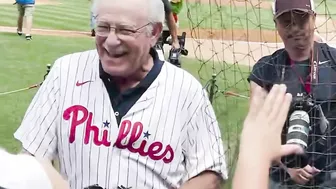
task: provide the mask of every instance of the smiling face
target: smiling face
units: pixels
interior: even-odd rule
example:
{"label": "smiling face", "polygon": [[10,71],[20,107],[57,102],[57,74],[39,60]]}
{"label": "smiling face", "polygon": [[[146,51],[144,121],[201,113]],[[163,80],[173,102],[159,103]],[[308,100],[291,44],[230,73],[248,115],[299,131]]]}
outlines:
{"label": "smiling face", "polygon": [[157,32],[155,28],[157,24],[151,23],[149,21],[148,8],[144,0],[124,0],[120,1],[102,0],[98,6],[97,13],[98,11],[96,34],[96,46],[104,71],[110,74],[111,76],[127,78],[134,74],[145,64],[149,61],[150,57],[149,53],[150,49],[156,42],[156,34]]}
{"label": "smiling face", "polygon": [[308,12],[296,10],[292,10],[284,13],[275,19],[277,29],[279,34],[283,41],[285,46],[288,51],[293,51],[299,54],[310,49],[313,43],[314,39],[315,18],[315,14]]}

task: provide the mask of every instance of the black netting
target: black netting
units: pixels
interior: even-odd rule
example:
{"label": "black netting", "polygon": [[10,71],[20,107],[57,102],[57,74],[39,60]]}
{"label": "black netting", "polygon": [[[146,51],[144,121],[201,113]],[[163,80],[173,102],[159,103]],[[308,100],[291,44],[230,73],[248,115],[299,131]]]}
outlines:
{"label": "black netting", "polygon": [[[287,83],[292,94],[297,94],[304,87],[300,80],[292,73],[293,69],[286,59],[282,58],[287,56],[285,51],[281,50],[284,46],[275,28],[272,10],[272,1],[252,0],[247,1],[219,0],[205,0],[196,2],[187,2],[185,7],[189,22],[190,33],[188,37],[192,38],[192,49],[188,49],[190,54],[195,54],[195,58],[200,62],[198,73],[199,78],[207,88],[221,126],[222,132],[227,150],[227,158],[231,179],[237,157],[237,147],[239,143],[239,134],[241,130],[242,122],[245,117],[248,106],[249,87],[248,78],[268,89],[275,83]],[[333,172],[336,168],[336,137],[335,125],[336,111],[335,101],[336,67],[336,51],[331,47],[336,46],[335,14],[336,10],[336,1],[328,0],[315,0],[316,17],[315,26],[315,33],[316,41],[324,40],[329,46],[317,45],[319,49],[323,49],[317,63],[319,67],[319,77],[318,86],[313,87],[317,94],[311,97],[316,106],[312,107],[307,111],[310,116],[312,130],[310,134],[309,145],[309,156],[310,163],[319,167],[321,171],[313,182],[322,183],[335,177]],[[300,72],[295,74],[302,75],[302,79],[309,76],[310,66],[313,62],[303,62],[295,65]],[[324,134],[320,133],[321,111],[330,124]],[[275,168],[271,172],[277,172],[278,177],[284,182],[288,180],[288,176]],[[284,186],[289,186],[293,183],[285,182]],[[284,74],[287,79],[281,80]],[[327,57],[326,61],[320,58]]]}

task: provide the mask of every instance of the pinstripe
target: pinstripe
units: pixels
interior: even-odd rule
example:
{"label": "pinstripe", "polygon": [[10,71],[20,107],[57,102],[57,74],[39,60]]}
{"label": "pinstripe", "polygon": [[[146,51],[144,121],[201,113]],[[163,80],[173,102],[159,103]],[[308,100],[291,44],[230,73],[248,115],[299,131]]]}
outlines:
{"label": "pinstripe", "polygon": [[[39,114],[39,116],[36,120],[35,118],[35,122],[34,125],[36,125],[36,127],[31,129],[30,132],[27,133],[28,137],[35,129],[36,131],[36,128],[38,128],[37,131],[37,133],[34,138],[30,143],[28,146],[28,149],[36,140],[36,139],[42,128],[39,124],[36,123],[39,121],[42,114]],[[42,109],[45,106],[48,101],[48,100],[42,105]],[[50,108],[48,112],[45,116],[48,116],[51,110]],[[57,101],[55,99],[54,102],[52,102],[51,106],[55,104],[54,103]]]}
{"label": "pinstripe", "polygon": [[[115,148],[112,148],[112,151],[110,148],[108,151],[107,159],[106,174],[108,179],[106,179],[105,183],[108,183],[104,185],[107,185],[107,188],[110,188],[110,181],[111,175],[111,171],[109,171],[112,167],[113,157],[112,155],[111,161],[109,161],[110,159],[110,155],[112,154],[114,154]],[[108,103],[110,108],[108,108],[109,112],[108,116],[109,115],[113,115],[112,113],[113,111],[111,101],[107,100],[110,102]],[[104,91],[104,93],[107,93],[107,90],[105,88],[103,82],[102,84],[102,91]],[[109,165],[108,167],[108,163],[110,163]],[[112,122],[112,119],[111,120]],[[111,154],[110,153],[111,151]]]}
{"label": "pinstripe", "polygon": [[[56,134],[51,140],[48,145],[49,146],[54,142],[57,137]],[[47,152],[48,152],[48,149],[43,150],[46,152],[43,154],[43,157],[45,157]],[[56,121],[56,118],[55,119]]]}
{"label": "pinstripe", "polygon": [[[42,127],[39,127],[39,129],[34,139],[30,145],[29,144],[29,148],[31,144],[35,141],[37,136],[46,136],[49,131],[52,127],[50,126],[52,126],[54,121],[55,121],[57,117],[55,116],[52,122],[51,123],[47,128],[47,129],[42,135],[40,134]],[[42,121],[41,119],[41,123],[38,125],[42,125],[46,118],[51,112],[51,110],[50,108],[48,112],[44,117]],[[44,141],[45,140],[49,138],[45,137],[40,141],[40,145],[39,143],[37,150],[36,148],[36,151],[39,150],[39,149],[41,145]],[[54,101],[51,105],[51,106],[55,105],[56,101],[55,99]]]}
{"label": "pinstripe", "polygon": [[[168,76],[167,74],[168,70],[166,70],[165,81],[164,93],[162,94],[164,94],[162,100],[161,105],[161,107],[164,102],[165,97],[166,95],[167,87],[167,83],[169,80]],[[147,175],[146,174],[148,169],[147,168],[146,166],[145,168],[145,178],[147,178]],[[158,119],[160,120],[162,113],[162,111],[160,111],[160,113],[158,117],[159,117]],[[157,128],[154,136],[154,138],[156,138],[157,133],[158,129]],[[147,179],[145,179],[144,186],[146,186]],[[155,166],[155,163],[151,171],[152,173]],[[146,159],[146,165],[148,160],[149,159]],[[158,123],[157,125],[159,126]]]}
{"label": "pinstripe", "polygon": [[[73,171],[74,173],[77,169],[76,159],[77,157],[77,153],[76,151],[77,147],[76,143],[73,143],[74,160],[72,165],[71,166],[75,171]],[[81,62],[80,61],[81,57],[83,54],[81,53],[77,60],[77,64],[75,64],[76,66],[76,71],[74,77],[75,78],[77,78],[79,69],[79,66]],[[75,79],[73,83],[72,84],[72,91],[71,104],[73,104],[74,99],[74,95],[76,79]],[[77,186],[77,182],[75,182],[74,183],[74,188],[78,188]],[[71,151],[71,148],[70,150],[71,145],[69,145],[69,155]],[[77,180],[77,174],[75,174],[75,181]],[[70,129],[68,129],[69,131],[69,137],[70,135]],[[68,159],[71,159],[71,155],[70,158]],[[76,97],[77,99],[77,96]]]}
{"label": "pinstripe", "polygon": [[[45,107],[50,99],[50,98],[46,98],[45,100],[46,101],[42,103],[42,107],[40,104],[38,107],[34,108],[35,113],[33,117],[30,119],[24,121],[32,122],[32,120],[35,125],[38,120],[39,120],[41,115],[43,114],[39,113],[39,115],[37,110],[36,112],[36,109],[41,110],[42,110],[44,106]],[[25,131],[26,135],[24,136],[29,136],[36,128],[40,129],[42,128],[37,126],[35,127],[30,128],[29,132]],[[45,85],[43,90],[42,93],[38,93],[41,94],[42,94],[46,92],[47,89],[48,91],[49,82],[53,81],[51,80],[50,79],[46,85]],[[48,97],[53,93],[53,91],[54,87],[52,87],[48,93],[47,94]],[[34,102],[33,106],[36,106],[34,105],[39,104],[39,102]],[[35,116],[38,115],[38,116],[36,119]],[[34,140],[30,142],[33,143],[35,139]],[[57,77],[55,80],[58,79]],[[55,85],[51,85],[53,86]]]}
{"label": "pinstripe", "polygon": [[[39,92],[36,97],[33,98],[32,105],[29,107],[32,107],[28,109],[23,119],[24,121],[27,117],[31,117],[30,116],[31,111],[35,109],[35,107],[38,103],[37,102],[38,98],[39,100],[41,96],[39,95],[45,94],[45,91],[49,88],[45,87],[44,87],[45,86],[49,86],[49,82],[53,81],[57,79],[59,78],[57,78],[53,80],[48,80],[46,84],[44,83],[46,82],[42,83],[45,85],[43,86],[44,88],[43,91]],[[32,113],[36,113],[34,115],[38,114],[37,113],[36,111]],[[34,118],[33,116],[32,119]]]}
{"label": "pinstripe", "polygon": [[[181,85],[180,89],[178,91],[177,104],[176,108],[174,112],[175,112],[174,119],[173,124],[174,122],[172,130],[174,130],[175,127],[177,123],[176,122],[177,114],[179,109],[180,99],[182,89],[184,82],[184,71],[182,74]],[[170,144],[173,138],[171,134],[169,141],[170,141]],[[168,170],[169,173],[170,171],[171,170],[173,165],[171,165]],[[175,151],[177,151],[178,146],[176,146],[174,150]],[[160,174],[162,174],[163,168],[164,168],[163,166],[160,172]],[[178,143],[179,143],[181,136],[179,136],[178,139]],[[175,83],[175,80],[176,78],[174,74],[174,80],[173,80],[174,82],[172,83]],[[167,176],[163,179],[166,181],[167,181]],[[166,121],[167,123],[167,120]]]}
{"label": "pinstripe", "polygon": [[[89,52],[88,54],[85,63],[81,78],[82,82],[84,82],[84,78],[87,66],[89,62],[89,59],[91,54]],[[88,92],[86,100],[86,105],[88,108],[90,96],[89,90],[90,92],[91,82],[89,82],[88,85]],[[82,155],[80,156],[81,160],[81,169],[83,172],[83,162],[84,164],[83,157],[83,149],[84,143],[82,143],[81,149]],[[82,174],[81,177],[81,187],[79,188],[84,188],[83,185],[84,180],[83,178],[84,174]],[[83,87],[81,87],[80,92],[80,100],[79,100],[81,103],[82,97]],[[79,61],[77,67],[78,65],[77,69],[80,65],[80,62],[82,62],[80,58],[82,57],[79,57]],[[92,72],[95,70],[91,69],[90,81],[91,79],[92,81]],[[83,137],[84,135],[85,130],[83,128]],[[76,79],[77,77],[77,73],[75,77]]]}
{"label": "pinstripe", "polygon": [[[138,175],[137,173],[136,180],[136,188],[138,188]],[[152,116],[150,116],[149,121],[149,125],[152,125]],[[155,96],[157,96],[159,88],[160,87],[157,87],[155,92]],[[155,108],[155,106],[157,102],[157,98],[154,98],[154,102],[153,105]],[[153,107],[150,115],[153,115],[154,111],[154,109]],[[139,169],[139,163],[138,163],[137,164],[137,169]],[[139,155],[137,161],[138,162],[140,161],[139,160]],[[146,185],[146,183],[143,184]],[[146,161],[147,163],[147,160]],[[146,169],[145,170],[146,172]]]}
{"label": "pinstripe", "polygon": [[[65,159],[66,157],[64,151],[63,141],[68,141],[65,139],[63,139],[63,127],[61,124],[59,127],[59,133],[60,141],[59,139],[60,145],[58,145],[62,148],[58,149],[61,153],[63,157],[64,158],[59,158],[63,167],[65,174],[68,175],[67,167],[65,163]],[[72,55],[70,55],[69,60],[70,58],[67,69],[66,80],[64,88],[64,98],[62,99],[63,101],[61,108],[61,110],[64,109],[66,95],[67,93],[68,86],[67,84],[69,79],[70,67],[71,63],[70,65]],[[60,116],[60,124],[62,121],[62,116]],[[68,150],[68,156],[70,156],[70,150]],[[71,166],[71,160],[69,157],[69,163]],[[69,182],[70,188],[71,186],[71,182]],[[60,76],[62,74],[61,70],[60,72]],[[62,69],[62,64],[60,66]],[[61,59],[61,63],[63,62]],[[71,173],[72,171],[70,167]],[[60,86],[62,86],[61,84]]]}
{"label": "pinstripe", "polygon": [[[171,78],[167,68],[166,77],[167,78],[169,78],[169,80],[166,79],[165,92],[167,89],[166,87],[171,86],[167,83],[171,83],[171,85],[172,89],[168,90],[169,91],[173,91],[175,78],[175,74],[176,70],[175,69],[172,75],[174,76],[172,77]],[[165,130],[169,113],[172,97],[172,95],[171,95],[168,101],[169,101],[167,111],[164,115],[166,116],[166,118],[164,124],[159,124],[158,127],[163,127],[162,130]],[[156,160],[154,163],[153,169],[152,167],[152,172],[155,173],[155,171],[154,170],[157,164]],[[152,187],[155,188],[154,175],[153,173],[152,182],[153,183]],[[160,140],[160,141],[164,141],[164,134],[161,139]],[[156,136],[158,130],[157,128],[156,131],[155,136]],[[162,103],[161,106],[163,105]],[[171,142],[170,140],[169,143]],[[161,171],[162,173],[162,168]],[[160,120],[162,120],[161,118]],[[162,110],[161,111],[162,113]],[[173,126],[174,128],[174,125]]]}
{"label": "pinstripe", "polygon": [[[111,103],[108,93],[102,81],[99,77],[97,51],[85,51],[85,52],[72,54],[59,59],[62,76],[58,76],[61,83],[61,91],[49,86],[46,92],[53,91],[50,95],[61,95],[63,98],[58,109],[55,101],[52,110],[47,108],[50,103],[43,106],[46,100],[36,99],[34,103],[39,103],[34,106],[46,111],[39,117],[32,108],[25,120],[35,119],[45,127],[41,129],[35,128],[31,133],[31,137],[27,137],[25,144],[29,144],[34,137],[41,143],[37,149],[37,153],[48,154],[55,153],[48,150],[45,146],[52,146],[57,145],[61,162],[61,171],[69,180],[71,189],[81,189],[90,184],[97,184],[105,188],[115,188],[119,186],[148,189],[153,188],[158,189],[179,188],[182,183],[208,167],[217,172],[225,172],[225,163],[221,158],[223,154],[221,147],[219,130],[211,106],[202,93],[202,86],[188,73],[169,64],[163,64],[160,74],[147,90],[127,113],[122,117],[122,121],[128,120],[133,124],[141,121],[141,131],[137,130],[138,135],[135,141],[130,141],[131,133],[135,131],[134,124],[129,132],[120,133],[122,127],[118,125]],[[51,112],[58,110],[62,113],[73,105],[80,105],[83,109],[71,113],[68,118],[57,120],[58,116],[52,117]],[[72,117],[76,112],[77,120],[82,120],[77,125],[75,137],[75,143],[69,143],[70,130],[76,126],[71,124]],[[122,150],[113,145],[117,136],[128,135],[122,138],[122,143],[131,142],[135,150],[130,149],[131,143]],[[77,79],[93,81],[78,89],[75,85]],[[53,130],[49,122],[59,122],[57,137],[53,136]],[[93,141],[101,141],[108,139],[103,145],[98,146]],[[25,125],[19,132],[26,131],[33,128]],[[109,128],[101,126],[103,121],[109,121]],[[44,133],[50,133],[50,137],[43,138]],[[196,153],[205,154],[207,158],[196,155]],[[48,98],[48,94],[44,93],[41,98]],[[94,130],[87,130],[89,123]],[[88,138],[89,144],[83,144]],[[68,67],[67,73],[63,73],[66,68]],[[89,120],[86,115],[92,116]],[[150,136],[146,137],[147,132]],[[82,111],[86,111],[83,115]]]}
{"label": "pinstripe", "polygon": [[[169,116],[166,116],[165,123],[163,124],[164,126],[163,130],[164,129],[168,126],[168,127],[172,127],[172,132],[170,136],[169,143],[170,144],[172,139],[172,135],[175,133],[173,132],[175,127],[175,120],[177,112],[178,112],[177,109],[173,112],[175,112],[174,121],[173,120],[173,125],[171,126],[167,125],[167,121],[168,117]],[[173,75],[173,76],[170,81],[172,81],[172,87],[171,91],[174,91],[174,85],[176,77],[175,78],[176,70],[174,70]],[[167,114],[168,115],[169,110],[171,109],[170,106],[171,105],[172,95],[169,100],[169,106],[167,110]],[[164,168],[163,165],[159,174],[160,175],[161,175]],[[180,94],[181,90],[178,91],[178,97]],[[167,74],[167,78],[169,78],[168,73]],[[170,169],[172,165],[170,166],[169,167],[169,171]],[[181,83],[183,84],[183,78]],[[160,184],[159,187],[160,189]],[[176,103],[178,104],[178,102]],[[178,105],[176,106],[178,107]],[[163,139],[162,141],[164,141]],[[165,180],[164,178],[163,180]],[[153,186],[154,188],[154,185]]]}

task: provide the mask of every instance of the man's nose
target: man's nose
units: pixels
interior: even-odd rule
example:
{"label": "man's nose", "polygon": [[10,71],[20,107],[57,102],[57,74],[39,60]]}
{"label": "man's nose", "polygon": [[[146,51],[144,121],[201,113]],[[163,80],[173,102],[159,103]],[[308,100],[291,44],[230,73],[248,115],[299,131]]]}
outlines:
{"label": "man's nose", "polygon": [[293,31],[299,31],[303,28],[300,27],[300,24],[299,24],[294,21],[293,21],[290,26],[290,29]]}
{"label": "man's nose", "polygon": [[120,41],[115,31],[116,30],[111,30],[108,36],[107,35],[106,43],[109,45],[119,45],[120,43]]}

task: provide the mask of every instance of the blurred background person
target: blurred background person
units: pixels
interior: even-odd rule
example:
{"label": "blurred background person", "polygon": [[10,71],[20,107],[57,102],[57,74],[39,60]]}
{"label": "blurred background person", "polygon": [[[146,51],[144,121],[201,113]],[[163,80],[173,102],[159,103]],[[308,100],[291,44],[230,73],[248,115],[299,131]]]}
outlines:
{"label": "blurred background person", "polygon": [[99,0],[88,0],[91,1],[90,19],[91,37],[92,36],[93,38],[96,34],[95,30],[96,24],[97,9],[97,5]]}
{"label": "blurred background person", "polygon": [[16,0],[16,4],[18,9],[19,14],[17,24],[17,33],[20,37],[23,33],[23,22],[25,18],[25,27],[26,25],[25,36],[26,40],[32,40],[31,31],[33,23],[33,14],[35,7],[35,0]]}

